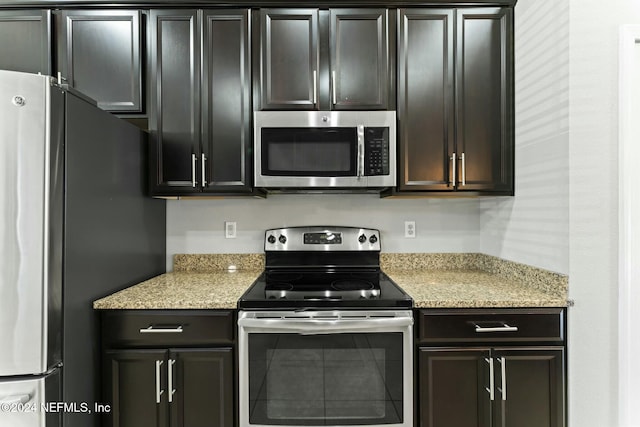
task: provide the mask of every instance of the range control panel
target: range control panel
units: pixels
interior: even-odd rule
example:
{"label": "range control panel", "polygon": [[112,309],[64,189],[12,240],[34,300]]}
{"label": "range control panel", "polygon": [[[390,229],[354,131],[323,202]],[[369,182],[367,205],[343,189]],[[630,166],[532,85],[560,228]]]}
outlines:
{"label": "range control panel", "polygon": [[354,227],[326,226],[306,226],[304,227],[292,227],[266,230],[265,235],[265,251],[381,251],[380,230]]}

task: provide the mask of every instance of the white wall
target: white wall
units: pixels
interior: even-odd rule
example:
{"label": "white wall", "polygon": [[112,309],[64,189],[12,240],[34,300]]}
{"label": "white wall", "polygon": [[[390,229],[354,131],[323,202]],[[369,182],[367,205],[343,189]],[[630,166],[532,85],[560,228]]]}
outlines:
{"label": "white wall", "polygon": [[[255,253],[263,251],[264,229],[303,225],[338,225],[370,227],[380,229],[383,252],[479,252],[479,201],[475,199],[381,199],[376,195],[274,195],[264,199],[180,200],[167,202],[167,269],[172,271],[172,255],[178,253]],[[238,238],[234,239],[224,239],[224,221],[236,221]],[[417,237],[413,239],[404,238],[404,220],[416,220]]]}
{"label": "white wall", "polygon": [[618,219],[618,140],[618,36],[620,23],[640,23],[640,2],[632,0],[615,0],[605,3],[594,0],[519,0],[516,9],[516,196],[512,199],[489,199],[481,201],[481,250],[487,253],[569,274],[569,292],[576,305],[569,309],[568,329],[569,387],[569,427],[613,427],[619,425],[618,414],[617,269]]}
{"label": "white wall", "polygon": [[515,9],[515,116],[516,166],[515,197],[487,198],[481,200],[481,252],[503,258],[532,265],[565,274],[569,272],[569,24],[569,0],[519,0]]}

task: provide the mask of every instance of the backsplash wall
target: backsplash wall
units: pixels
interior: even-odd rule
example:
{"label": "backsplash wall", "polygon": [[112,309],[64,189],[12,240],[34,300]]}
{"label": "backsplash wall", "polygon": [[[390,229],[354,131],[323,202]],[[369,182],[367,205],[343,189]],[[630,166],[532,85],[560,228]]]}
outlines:
{"label": "backsplash wall", "polygon": [[[479,200],[475,198],[381,199],[376,195],[311,195],[293,194],[289,195],[272,195],[265,199],[232,198],[216,200],[187,200],[167,201],[167,271],[173,271],[172,254],[181,253],[259,253],[263,251],[264,229],[303,225],[335,225],[358,226],[381,229],[382,252],[479,252]],[[224,236],[224,221],[235,221],[237,225],[237,238],[228,240]],[[404,220],[416,221],[417,238],[404,238]]]}
{"label": "backsplash wall", "polygon": [[487,254],[565,274],[569,273],[569,7],[568,1],[546,0],[519,0],[515,9],[515,171],[515,197],[485,198],[480,201],[480,252]]}

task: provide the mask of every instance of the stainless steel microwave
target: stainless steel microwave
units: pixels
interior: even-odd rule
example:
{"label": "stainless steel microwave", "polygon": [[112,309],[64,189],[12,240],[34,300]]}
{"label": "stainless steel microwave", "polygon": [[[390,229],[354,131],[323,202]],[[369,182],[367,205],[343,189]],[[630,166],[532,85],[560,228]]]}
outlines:
{"label": "stainless steel microwave", "polygon": [[396,111],[257,111],[254,118],[255,166],[254,171],[255,187],[279,189],[383,188],[396,186]]}

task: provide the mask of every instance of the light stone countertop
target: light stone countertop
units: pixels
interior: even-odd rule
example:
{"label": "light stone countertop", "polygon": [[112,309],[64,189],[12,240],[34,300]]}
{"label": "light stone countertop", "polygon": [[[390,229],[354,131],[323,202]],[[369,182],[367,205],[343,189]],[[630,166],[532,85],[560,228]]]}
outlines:
{"label": "light stone countertop", "polygon": [[461,270],[419,270],[386,270],[387,274],[414,299],[414,307],[419,308],[486,308],[509,307],[562,307],[567,306],[567,299],[556,295],[528,286],[517,280],[504,278],[491,273],[481,271]]}
{"label": "light stone countertop", "polygon": [[261,270],[239,270],[234,272],[225,271],[209,272],[176,272],[166,273],[120,291],[92,303],[94,309],[235,309],[239,298],[263,271]]}
{"label": "light stone countertop", "polygon": [[[481,254],[382,254],[381,263],[383,270],[414,299],[414,306],[419,308],[561,307],[571,305],[567,298],[567,276]],[[174,272],[161,275],[93,302],[93,309],[235,309],[239,298],[261,273],[263,268],[263,258],[258,254],[209,254],[205,255],[175,255]]]}

